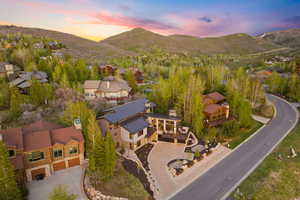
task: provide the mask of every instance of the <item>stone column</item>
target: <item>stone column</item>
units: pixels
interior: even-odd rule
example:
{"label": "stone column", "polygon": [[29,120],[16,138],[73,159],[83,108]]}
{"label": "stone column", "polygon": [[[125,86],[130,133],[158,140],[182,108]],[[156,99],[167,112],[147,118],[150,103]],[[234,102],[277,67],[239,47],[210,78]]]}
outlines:
{"label": "stone column", "polygon": [[177,121],[174,121],[174,132],[176,135],[177,131]]}
{"label": "stone column", "polygon": [[164,132],[167,132],[166,127],[166,120],[164,120],[164,124],[163,129],[164,127]]}

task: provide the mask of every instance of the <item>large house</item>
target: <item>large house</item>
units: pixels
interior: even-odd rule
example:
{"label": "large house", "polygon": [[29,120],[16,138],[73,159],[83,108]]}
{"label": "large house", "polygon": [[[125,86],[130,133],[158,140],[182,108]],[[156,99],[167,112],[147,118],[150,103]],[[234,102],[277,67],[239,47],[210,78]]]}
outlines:
{"label": "large house", "polygon": [[224,96],[217,92],[213,92],[213,93],[206,94],[204,97],[204,108],[203,112],[204,112],[206,118],[206,122],[211,126],[215,126],[218,125],[223,122],[229,118],[229,105],[225,101],[226,98]]}
{"label": "large house", "polygon": [[107,77],[102,80],[89,80],[85,81],[83,88],[84,88],[85,97],[87,100],[100,99],[105,99],[108,103],[115,104],[126,101],[130,98],[130,93],[131,89],[128,85],[126,81],[109,76],[110,77]]}
{"label": "large house", "polygon": [[155,105],[146,99],[139,99],[134,101],[115,107],[106,111],[108,112],[98,120],[100,126],[103,134],[108,130],[109,130],[112,135],[118,146],[122,146],[127,149],[135,150],[148,143],[166,139],[171,142],[185,142],[187,135],[183,137],[178,131],[180,119],[174,116],[167,116],[159,114],[154,114],[153,109]]}
{"label": "large house", "polygon": [[42,179],[47,176],[49,176],[56,171],[82,164],[84,159],[84,139],[81,132],[81,127],[78,123],[71,127],[63,128],[62,126],[52,123],[43,121],[39,121],[19,128],[11,128],[4,130],[0,130],[0,138],[6,145],[8,149],[10,159],[15,169],[17,176],[20,181],[29,181]]}

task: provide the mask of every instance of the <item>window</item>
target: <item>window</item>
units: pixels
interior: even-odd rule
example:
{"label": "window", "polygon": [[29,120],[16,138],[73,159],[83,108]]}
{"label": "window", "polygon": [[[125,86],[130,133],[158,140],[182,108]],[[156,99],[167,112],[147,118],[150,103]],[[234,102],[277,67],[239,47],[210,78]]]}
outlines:
{"label": "window", "polygon": [[16,155],[16,151],[14,150],[9,150],[8,153],[9,153],[9,157],[15,157]]}
{"label": "window", "polygon": [[138,132],[138,137],[139,137],[143,135],[143,130],[142,130]]}
{"label": "window", "polygon": [[44,158],[44,152],[32,152],[32,153],[28,155],[28,159],[31,163],[32,162],[40,160],[43,160]]}
{"label": "window", "polygon": [[70,147],[69,150],[69,154],[76,154],[77,152],[77,148],[75,147]]}
{"label": "window", "polygon": [[54,158],[58,158],[63,156],[63,151],[60,149],[55,149],[57,150],[53,150],[53,152]]}
{"label": "window", "polygon": [[85,97],[86,95],[88,98],[89,94],[90,93],[85,93]]}
{"label": "window", "polygon": [[130,134],[129,132],[129,139],[133,139],[133,134]]}

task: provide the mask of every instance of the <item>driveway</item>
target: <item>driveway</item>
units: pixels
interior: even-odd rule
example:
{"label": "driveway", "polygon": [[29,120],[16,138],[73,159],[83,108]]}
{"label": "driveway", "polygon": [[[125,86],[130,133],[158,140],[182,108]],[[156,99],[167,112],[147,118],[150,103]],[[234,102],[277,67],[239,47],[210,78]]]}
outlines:
{"label": "driveway", "polygon": [[151,151],[149,155],[149,162],[150,170],[152,175],[156,181],[156,185],[159,189],[157,199],[160,200],[165,200],[169,196],[173,194],[181,188],[191,183],[195,178],[200,176],[211,167],[213,166],[222,159],[229,154],[230,150],[222,146],[220,146],[214,150],[212,154],[207,157],[193,166],[192,168],[186,169],[184,173],[177,177],[173,177],[168,170],[167,165],[169,162],[175,159],[185,159],[189,158],[189,154],[184,152],[185,144],[178,144],[163,142],[158,142]]}
{"label": "driveway", "polygon": [[69,192],[78,195],[77,200],[87,200],[84,198],[84,194],[82,194],[81,185],[82,168],[81,166],[78,166],[74,167],[59,171],[55,172],[52,176],[47,177],[43,180],[39,181],[33,181],[29,183],[28,184],[29,193],[28,200],[47,200],[50,192],[52,192],[52,191],[55,186],[60,184],[66,186]]}

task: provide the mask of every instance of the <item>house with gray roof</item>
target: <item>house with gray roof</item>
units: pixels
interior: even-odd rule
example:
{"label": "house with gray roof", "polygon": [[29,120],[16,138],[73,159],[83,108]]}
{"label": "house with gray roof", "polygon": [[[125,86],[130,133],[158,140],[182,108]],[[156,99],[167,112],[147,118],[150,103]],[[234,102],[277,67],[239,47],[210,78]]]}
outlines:
{"label": "house with gray roof", "polygon": [[13,86],[17,87],[22,90],[24,91],[28,88],[31,87],[31,82],[32,80],[36,80],[40,82],[41,83],[47,83],[48,81],[48,77],[47,73],[40,71],[26,72],[22,71],[24,72],[20,72],[16,78],[10,82],[10,85]]}
{"label": "house with gray roof", "polygon": [[143,98],[144,99],[140,99],[114,107],[105,111],[105,113],[98,121],[99,125],[103,134],[110,130],[110,132],[116,142],[118,146],[122,146],[127,149],[135,150],[141,147],[146,144],[166,139],[171,142],[180,142],[184,143],[187,138],[187,135],[182,135],[179,131],[180,123],[181,119],[179,117],[167,115],[159,114],[154,114],[153,111],[155,104]]}
{"label": "house with gray roof", "polygon": [[107,101],[108,103],[115,104],[126,101],[130,98],[130,94],[131,88],[130,88],[125,80],[115,78],[111,76],[107,77],[102,80],[86,80],[83,86],[86,100],[102,99]]}

